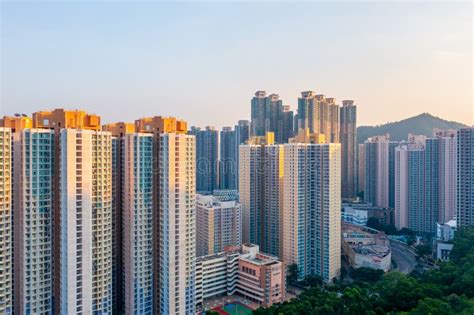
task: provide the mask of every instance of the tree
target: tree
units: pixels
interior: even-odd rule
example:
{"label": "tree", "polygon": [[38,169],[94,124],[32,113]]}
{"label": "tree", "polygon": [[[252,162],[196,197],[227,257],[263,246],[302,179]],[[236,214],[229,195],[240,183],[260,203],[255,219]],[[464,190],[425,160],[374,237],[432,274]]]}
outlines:
{"label": "tree", "polygon": [[430,255],[432,252],[431,247],[427,245],[423,244],[421,245],[416,246],[416,251],[419,256],[422,257]]}
{"label": "tree", "polygon": [[298,281],[298,267],[296,263],[288,265],[287,270],[287,283],[290,284],[296,284]]}
{"label": "tree", "polygon": [[378,219],[374,217],[369,217],[366,224],[367,227],[372,228],[378,230],[380,230],[381,225]]}
{"label": "tree", "polygon": [[450,259],[456,262],[461,262],[461,259],[466,256],[467,253],[474,251],[474,228],[470,227],[462,227],[455,233],[455,237],[453,241],[454,246],[452,252],[451,250]]}
{"label": "tree", "polygon": [[429,298],[424,298],[426,299],[421,300],[416,308],[410,312],[410,315],[439,315],[454,314],[454,312],[450,305],[442,300]]}
{"label": "tree", "polygon": [[383,277],[384,273],[384,271],[379,269],[374,269],[363,267],[359,268],[353,269],[351,271],[351,276],[354,281],[356,281],[374,283],[378,281]]}
{"label": "tree", "polygon": [[316,275],[307,275],[301,283],[303,286],[308,287],[312,287],[321,286],[323,283],[323,281],[321,277]]}
{"label": "tree", "polygon": [[370,217],[367,221],[366,226],[377,230],[385,232],[388,235],[397,235],[398,233],[398,231],[394,225],[392,225],[384,224],[380,223],[379,219],[378,219],[374,217]]}
{"label": "tree", "polygon": [[[428,314],[435,315],[470,315],[474,314],[474,227],[459,230],[455,237],[452,257],[450,262],[442,263],[439,269],[426,272],[418,277],[402,274],[398,272],[390,272],[385,275],[380,271],[363,268],[356,269],[351,271],[354,282],[350,284],[339,282],[322,286],[309,287],[299,296],[291,301],[256,310],[253,314],[266,315],[278,315],[282,314],[297,315],[303,314],[320,315],[332,314],[349,315],[377,315],[381,314],[414,315]],[[293,271],[298,269],[292,266]]]}
{"label": "tree", "polygon": [[423,297],[415,279],[398,272],[391,272],[384,276],[380,281],[376,283],[374,289],[379,294],[379,298],[377,302],[386,312],[393,311],[408,311],[417,305],[418,300]]}
{"label": "tree", "polygon": [[357,314],[363,315],[367,314],[367,310],[371,308],[370,298],[365,290],[356,286],[354,287],[346,288],[341,298],[343,302],[344,308],[345,313],[350,314],[359,315]]}
{"label": "tree", "polygon": [[444,299],[451,307],[455,313],[456,314],[470,315],[474,314],[474,299],[469,299],[464,296],[459,296],[455,294],[450,295]]}
{"label": "tree", "polygon": [[416,235],[416,233],[412,230],[408,228],[402,228],[401,230],[400,228],[399,234],[402,235],[411,236],[415,237]]}

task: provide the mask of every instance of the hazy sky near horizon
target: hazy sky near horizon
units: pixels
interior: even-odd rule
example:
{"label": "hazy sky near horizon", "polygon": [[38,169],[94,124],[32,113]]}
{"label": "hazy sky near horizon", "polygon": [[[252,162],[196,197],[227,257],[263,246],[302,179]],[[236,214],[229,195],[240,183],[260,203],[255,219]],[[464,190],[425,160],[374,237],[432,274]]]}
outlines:
{"label": "hazy sky near horizon", "polygon": [[470,2],[458,3],[318,2],[294,3],[146,2],[26,2],[2,1],[1,6],[1,71],[0,114],[28,113],[60,107],[84,109],[102,116],[103,122],[130,121],[140,117],[155,115],[176,116],[198,126],[213,125],[219,127],[235,124],[238,119],[250,119],[250,100],[257,89],[278,94],[296,113],[297,99],[301,91],[310,90],[332,97],[340,104],[342,99],[354,99],[358,107],[358,125],[370,125],[394,121],[425,112],[450,120],[474,125],[473,76],[473,8]]}

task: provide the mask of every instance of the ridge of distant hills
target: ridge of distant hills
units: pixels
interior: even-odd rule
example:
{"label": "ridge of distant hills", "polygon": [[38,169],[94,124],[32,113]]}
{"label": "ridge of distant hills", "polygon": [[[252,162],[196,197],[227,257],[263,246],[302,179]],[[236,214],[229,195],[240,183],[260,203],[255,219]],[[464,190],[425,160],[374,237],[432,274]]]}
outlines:
{"label": "ridge of distant hills", "polygon": [[456,130],[467,126],[458,122],[445,120],[427,113],[422,113],[422,114],[402,120],[375,126],[359,126],[357,129],[357,143],[363,143],[367,138],[378,135],[390,134],[390,140],[399,141],[407,139],[408,133],[430,136],[432,135],[434,129],[454,129]]}

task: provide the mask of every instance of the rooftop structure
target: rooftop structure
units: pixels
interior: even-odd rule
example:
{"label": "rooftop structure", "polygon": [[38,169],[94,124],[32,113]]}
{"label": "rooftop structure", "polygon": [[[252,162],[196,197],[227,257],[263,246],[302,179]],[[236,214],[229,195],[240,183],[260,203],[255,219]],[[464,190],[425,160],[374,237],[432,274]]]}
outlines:
{"label": "rooftop structure", "polygon": [[75,110],[55,109],[51,111],[40,111],[33,113],[33,128],[58,129],[65,128],[82,129],[100,131],[101,129],[101,121],[100,116],[93,114],[88,114],[87,112],[80,110]]}
{"label": "rooftop structure", "polygon": [[135,120],[135,131],[143,133],[179,133],[183,134],[187,133],[187,123],[183,120],[179,120],[173,117],[168,117],[154,116],[152,117],[148,117]]}
{"label": "rooftop structure", "polygon": [[342,225],[342,232],[343,240],[342,245],[344,254],[351,265],[355,268],[365,267],[375,269],[380,269],[386,272],[390,269],[391,261],[391,251],[388,237],[382,232],[371,229],[366,227],[362,227],[344,222]]}

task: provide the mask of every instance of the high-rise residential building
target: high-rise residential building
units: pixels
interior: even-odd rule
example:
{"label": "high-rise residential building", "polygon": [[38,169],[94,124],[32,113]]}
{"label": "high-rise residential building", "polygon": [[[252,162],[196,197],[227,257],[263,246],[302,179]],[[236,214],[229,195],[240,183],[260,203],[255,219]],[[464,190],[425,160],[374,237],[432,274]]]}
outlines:
{"label": "high-rise residential building", "polygon": [[240,246],[231,247],[222,252],[210,255],[198,257],[196,264],[196,303],[201,306],[206,300],[225,295],[232,295],[236,294],[254,302],[263,307],[268,307],[276,303],[282,303],[285,299],[286,290],[285,269],[283,262],[276,257],[260,252],[258,245],[250,244],[244,244]]}
{"label": "high-rise residential building", "polygon": [[439,139],[435,138],[427,138],[423,136],[417,136],[419,137],[412,136],[412,139],[409,139],[410,142],[423,143],[424,138],[424,154],[421,167],[424,178],[424,184],[422,196],[424,198],[423,219],[422,225],[417,227],[423,229],[421,231],[435,235],[437,223],[440,222],[440,211],[439,207],[440,199],[440,173],[439,158],[440,154]]}
{"label": "high-rise residential building", "polygon": [[234,189],[238,190],[239,186],[239,145],[244,144],[249,140],[250,136],[250,122],[247,120],[239,120],[237,124],[236,126],[235,124],[236,145],[237,146],[236,151],[236,178],[235,183],[236,181],[236,188]]}
{"label": "high-rise residential building", "polygon": [[339,106],[335,102],[334,98],[327,98],[323,95],[318,95],[313,91],[306,91],[301,93],[301,96],[298,100],[298,130],[308,128],[311,134],[312,133],[324,134],[329,143],[338,143],[340,134],[339,129]]}
{"label": "high-rise residential building", "polygon": [[54,178],[57,174],[57,164],[55,160],[55,141],[54,132],[48,129],[32,129],[30,125],[27,129],[17,128],[13,136],[13,158],[14,162],[13,173],[14,183],[13,187],[14,229],[14,273],[13,277],[14,287],[14,314],[51,314],[53,309],[53,282],[54,278],[53,269],[53,207],[54,203],[53,186]]}
{"label": "high-rise residential building", "polygon": [[12,183],[11,179],[12,175],[12,168],[11,158],[12,154],[11,147],[11,129],[0,127],[0,228],[0,314],[12,314],[12,293],[13,273],[12,258],[13,254],[12,233]]}
{"label": "high-rise residential building", "polygon": [[194,135],[196,139],[196,190],[199,192],[211,192],[215,189],[218,189],[218,148],[219,144],[218,139],[218,131],[213,127],[207,126],[204,131],[197,127],[192,127],[188,134]]}
{"label": "high-rise residential building", "polygon": [[283,105],[282,102],[277,94],[271,94],[267,96],[266,91],[257,91],[251,101],[251,136],[264,136],[271,131],[275,137],[275,142],[278,144],[287,143],[289,139],[293,136],[294,130],[294,117],[293,112],[288,105]]}
{"label": "high-rise residential building", "polygon": [[282,102],[277,94],[267,95],[265,91],[257,91],[251,101],[251,136],[264,136],[268,132],[273,132],[277,142],[281,141],[281,115],[283,108]]}
{"label": "high-rise residential building", "polygon": [[236,131],[229,127],[224,127],[220,133],[220,150],[219,173],[219,188],[227,190],[229,189],[234,190],[238,188],[237,175],[238,171],[237,167],[238,155],[238,147],[239,145],[237,136]]}
{"label": "high-rise residential building", "polygon": [[296,114],[294,114],[293,121],[293,135],[297,135],[298,134],[299,126],[299,116],[296,112]]}
{"label": "high-rise residential building", "polygon": [[242,207],[242,241],[249,243],[260,244],[261,238],[261,212],[263,207],[262,203],[263,195],[261,187],[263,186],[261,172],[262,174],[262,150],[260,145],[250,144],[245,145],[241,145],[239,149],[239,197]]}
{"label": "high-rise residential building", "polygon": [[439,180],[440,184],[439,189],[439,215],[438,222],[442,224],[446,223],[456,218],[457,188],[457,132],[454,130],[435,130],[434,136],[439,142]]}
{"label": "high-rise residential building", "polygon": [[194,136],[176,133],[164,133],[159,136],[158,152],[159,156],[158,176],[159,198],[158,211],[159,215],[158,222],[159,245],[158,258],[158,269],[159,277],[158,284],[159,300],[158,314],[195,314],[195,281],[196,236],[195,179],[196,157],[196,145]]}
{"label": "high-rise residential building", "polygon": [[320,275],[325,282],[329,282],[340,274],[341,260],[341,197],[340,180],[341,176],[340,153],[340,144],[301,143],[294,142],[284,146],[283,206],[282,217],[282,250],[283,261],[288,265],[296,263],[298,270],[298,278],[301,279],[308,275]]}
{"label": "high-rise residential building", "polygon": [[110,315],[112,308],[112,288],[111,265],[112,234],[111,149],[111,137],[110,133],[100,131],[100,117],[81,111],[70,111],[56,109],[52,111],[41,111],[33,114],[33,127],[41,129],[51,129],[54,133],[54,160],[56,168],[53,178],[53,235],[54,305],[57,313],[86,313],[97,312]]}
{"label": "high-rise residential building", "polygon": [[[123,177],[125,174],[124,169],[126,165],[124,160],[126,155],[123,138],[126,134],[134,133],[135,127],[133,123],[127,123],[121,122],[103,126],[103,131],[108,131],[112,133],[112,222],[113,220],[112,229],[112,297],[113,313],[122,313],[124,301],[124,290],[123,277],[124,271],[122,250],[123,252],[123,233],[122,208],[123,196],[125,181]],[[129,203],[131,201],[127,199]]]}
{"label": "high-rise residential building", "polygon": [[357,164],[357,192],[358,196],[363,195],[365,186],[365,146],[362,142],[362,144],[358,144],[358,151],[357,155],[358,159]]}
{"label": "high-rise residential building", "polygon": [[276,256],[281,256],[281,187],[283,171],[283,146],[274,144],[273,133],[267,133],[266,137],[253,137],[249,140],[248,144],[240,146],[239,157],[240,161],[239,170],[240,175],[239,184],[239,188],[240,202],[242,206],[243,220],[243,242],[248,242],[257,244],[261,247],[263,251]]}
{"label": "high-rise residential building", "polygon": [[424,179],[425,172],[424,165],[425,159],[424,152],[426,143],[426,139],[421,137],[413,138],[407,143],[403,143],[395,149],[396,154],[395,165],[395,225],[399,228],[409,228],[418,232],[425,232],[429,225],[430,218],[426,217],[424,201],[425,185]]}
{"label": "high-rise residential building", "polygon": [[220,198],[212,195],[202,195],[198,194],[196,197],[196,223],[199,228],[197,230],[197,245],[196,243],[197,256],[202,256],[222,252],[227,246],[240,246],[242,243],[242,216],[240,204],[234,200],[224,201]]}
{"label": "high-rise residential building", "polygon": [[458,226],[463,226],[474,225],[474,127],[462,128],[458,131],[457,138],[457,222]]}
{"label": "high-rise residential building", "polygon": [[71,111],[56,109],[52,111],[35,112],[32,119],[25,117],[6,117],[1,123],[13,126],[13,173],[14,227],[13,234],[15,245],[14,256],[14,309],[17,314],[45,314],[70,312],[79,313],[111,313],[111,190],[111,149],[110,134],[100,132],[100,117],[81,111]]}
{"label": "high-rise residential building", "polygon": [[[189,240],[194,238],[194,207],[195,179],[195,145],[194,136],[186,136],[187,128],[187,123],[172,117],[166,118],[157,116],[139,119],[135,121],[134,135],[126,135],[124,139],[140,139],[140,144],[143,163],[140,167],[143,191],[138,191],[134,198],[146,196],[145,191],[149,183],[148,179],[149,155],[145,149],[149,147],[149,139],[146,134],[152,135],[153,139],[152,152],[152,241],[150,249],[146,211],[141,212],[137,220],[143,233],[136,235],[128,234],[137,239],[137,252],[150,250],[152,256],[153,314],[189,314],[189,303],[185,298],[184,287],[191,285],[183,280],[188,280],[193,271],[194,261],[190,253],[195,255],[195,247],[189,252]],[[143,287],[147,287],[149,281],[141,267],[149,266],[149,262],[133,261]],[[145,295],[136,295],[136,305],[145,306],[142,299]],[[133,151],[131,146],[123,151],[135,154],[138,147],[133,143]],[[146,210],[145,200],[141,199],[142,210]],[[128,215],[127,209],[123,206],[122,211],[123,215]],[[131,167],[131,161],[124,160],[127,167]],[[126,258],[127,252],[123,252],[124,260],[136,258]],[[139,313],[148,314],[148,307],[145,311],[139,311]],[[176,299],[170,298],[170,292],[175,295]],[[191,143],[183,139],[192,139]],[[171,280],[174,285],[171,292]],[[174,261],[171,265],[171,256]],[[187,197],[192,194],[192,199]],[[126,227],[121,228],[126,231]]]}
{"label": "high-rise residential building", "polygon": [[60,284],[60,309],[62,314],[99,314],[112,314],[112,155],[111,133],[102,131],[67,128],[60,131],[59,143],[61,152],[59,162],[60,192],[60,220],[59,224],[60,270],[59,280]]}
{"label": "high-rise residential building", "polygon": [[395,221],[398,228],[407,227],[418,232],[435,234],[437,223],[444,223],[454,218],[454,212],[451,208],[456,205],[453,201],[455,193],[455,184],[456,178],[454,170],[456,163],[455,151],[456,147],[455,131],[436,131],[433,138],[422,136],[409,135],[408,141],[396,148],[395,171]]}
{"label": "high-rise residential building", "polygon": [[283,169],[283,145],[269,145],[263,147],[263,159],[262,163],[264,172],[258,175],[263,176],[261,183],[263,184],[262,191],[264,195],[263,199],[262,218],[262,229],[260,245],[266,252],[281,258],[282,246],[281,238],[282,232],[282,191]]}
{"label": "high-rise residential building", "polygon": [[341,153],[341,168],[342,174],[341,178],[342,196],[344,198],[354,198],[357,194],[357,185],[356,181],[357,175],[357,123],[356,125],[357,117],[357,108],[352,100],[344,100],[340,109],[340,131]]}
{"label": "high-rise residential building", "polygon": [[[195,169],[195,144],[193,136],[186,136],[187,123],[171,118],[154,117],[137,120],[134,124],[121,123],[105,126],[101,132],[100,117],[83,112],[58,109],[33,113],[33,119],[26,117],[6,117],[0,121],[0,126],[12,127],[12,188],[14,216],[14,309],[17,314],[109,314],[115,312],[150,314],[166,309],[172,311],[160,313],[186,314],[194,312],[194,288],[195,226],[194,215]],[[163,261],[163,253],[172,253],[176,260],[172,267]],[[172,281],[177,290],[167,296]],[[163,141],[164,133],[176,140]],[[167,222],[166,217],[174,219]]]}
{"label": "high-rise residential building", "polygon": [[237,124],[236,126],[235,124],[235,129],[237,140],[238,145],[243,144],[244,144],[249,140],[250,136],[250,122],[247,120],[239,120]]}
{"label": "high-rise residential building", "polygon": [[121,194],[122,200],[123,239],[122,244],[123,257],[124,297],[125,314],[153,314],[153,256],[152,252],[153,236],[153,135],[148,133],[130,133],[123,136],[121,145],[123,153],[122,174],[123,185]]}
{"label": "high-rise residential building", "polygon": [[281,119],[281,138],[280,143],[288,143],[289,139],[293,137],[294,135],[294,114],[291,110],[289,105],[284,105],[282,106]]}
{"label": "high-rise residential building", "polygon": [[[168,151],[160,152],[160,140],[163,133],[176,134],[184,134],[188,131],[186,122],[172,118],[166,118],[159,116],[137,119],[134,124],[126,123],[116,123],[103,126],[103,130],[111,131],[112,135],[113,187],[113,209],[115,227],[113,237],[113,267],[118,273],[114,280],[114,312],[129,314],[152,314],[160,312],[161,303],[160,276],[160,252],[164,247],[160,244],[161,223],[159,208],[163,200],[161,193],[162,189],[161,178],[159,170],[163,163],[169,163],[170,159],[163,160],[161,155],[167,155]],[[192,177],[196,176],[192,168]],[[181,191],[176,187],[176,194]]]}
{"label": "high-rise residential building", "polygon": [[388,134],[386,135],[371,137],[364,142],[364,185],[364,200],[377,207],[390,208],[394,208],[394,187],[395,183],[394,179],[395,173],[395,148],[398,144],[397,142],[391,141]]}

